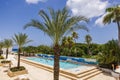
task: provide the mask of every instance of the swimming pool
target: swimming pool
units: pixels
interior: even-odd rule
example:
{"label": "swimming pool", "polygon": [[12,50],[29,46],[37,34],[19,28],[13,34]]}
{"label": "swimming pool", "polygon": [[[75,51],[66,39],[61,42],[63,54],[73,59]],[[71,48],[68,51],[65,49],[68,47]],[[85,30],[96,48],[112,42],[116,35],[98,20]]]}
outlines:
{"label": "swimming pool", "polygon": [[[30,60],[44,64],[52,66],[54,65],[54,60],[53,59],[49,59],[40,57],[31,57],[26,59]],[[83,67],[87,67],[86,66],[79,64],[72,63],[70,62],[60,61],[60,68],[67,69],[72,69],[80,67],[85,68]]]}

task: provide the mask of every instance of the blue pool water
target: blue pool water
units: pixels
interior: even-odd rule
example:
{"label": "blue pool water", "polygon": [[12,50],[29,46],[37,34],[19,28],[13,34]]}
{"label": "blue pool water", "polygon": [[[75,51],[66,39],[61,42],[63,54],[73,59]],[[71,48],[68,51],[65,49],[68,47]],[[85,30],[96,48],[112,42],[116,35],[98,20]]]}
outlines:
{"label": "blue pool water", "polygon": [[[53,66],[54,62],[54,60],[45,58],[37,57],[31,57],[26,59],[30,60],[44,64],[48,65]],[[66,69],[70,69],[77,68],[78,67],[83,65],[77,64],[75,64],[70,62],[66,62],[60,61],[60,68]]]}
{"label": "blue pool water", "polygon": [[18,49],[14,48],[11,50],[14,52],[18,52]]}

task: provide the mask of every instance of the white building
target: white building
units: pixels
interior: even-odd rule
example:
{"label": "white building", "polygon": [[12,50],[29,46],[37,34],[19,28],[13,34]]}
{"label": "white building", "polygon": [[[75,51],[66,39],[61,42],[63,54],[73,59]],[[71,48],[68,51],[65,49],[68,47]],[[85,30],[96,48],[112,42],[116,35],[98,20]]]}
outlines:
{"label": "white building", "polygon": [[[6,54],[6,48],[2,48],[3,52],[3,54]],[[9,52],[12,52],[12,48],[13,47],[9,48]]]}

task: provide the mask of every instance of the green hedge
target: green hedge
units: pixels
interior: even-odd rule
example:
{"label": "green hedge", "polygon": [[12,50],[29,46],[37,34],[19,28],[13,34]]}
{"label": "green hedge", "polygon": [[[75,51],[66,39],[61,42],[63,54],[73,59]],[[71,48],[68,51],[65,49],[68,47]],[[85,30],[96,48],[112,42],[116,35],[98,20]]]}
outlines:
{"label": "green hedge", "polygon": [[8,61],[4,60],[5,61],[1,61],[1,63],[10,63],[12,61]]}
{"label": "green hedge", "polygon": [[9,70],[13,72],[20,71],[27,69],[23,66],[18,67],[20,68],[16,67],[9,68],[11,69]]}

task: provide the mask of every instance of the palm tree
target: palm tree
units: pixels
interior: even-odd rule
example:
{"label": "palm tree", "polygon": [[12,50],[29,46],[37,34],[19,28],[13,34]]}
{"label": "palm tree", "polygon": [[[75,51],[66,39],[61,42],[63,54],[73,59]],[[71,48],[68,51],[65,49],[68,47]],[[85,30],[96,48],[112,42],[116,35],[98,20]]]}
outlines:
{"label": "palm tree", "polygon": [[27,25],[23,28],[31,27],[31,26],[36,28],[39,29],[44,32],[53,40],[53,44],[54,54],[55,55],[54,60],[54,80],[59,80],[59,65],[60,49],[60,43],[62,39],[66,32],[67,33],[68,33],[72,31],[72,30],[75,31],[73,30],[83,29],[87,30],[88,29],[84,26],[78,24],[79,21],[87,21],[89,20],[82,16],[77,17],[75,16],[73,17],[72,15],[70,18],[69,11],[68,12],[67,8],[63,8],[62,10],[58,10],[56,11],[50,8],[47,10],[49,10],[49,14],[43,10],[40,10],[39,14],[41,18],[42,17],[43,20],[39,22],[40,21],[34,20],[33,19],[30,23],[26,24]]}
{"label": "palm tree", "polygon": [[68,47],[68,43],[69,44],[67,40],[67,37],[63,37],[61,45],[63,46],[61,47]]}
{"label": "palm tree", "polygon": [[87,44],[88,50],[88,54],[91,54],[90,50],[90,46],[92,39],[92,38],[89,34],[85,36],[85,41]]}
{"label": "palm tree", "polygon": [[120,48],[120,6],[116,6],[114,7],[110,7],[106,9],[107,14],[105,16],[103,20],[103,23],[106,24],[110,24],[111,22],[115,22],[117,24],[118,30],[118,38],[119,44],[118,42]]}
{"label": "palm tree", "polygon": [[2,53],[3,55],[3,52],[2,48],[4,47],[4,43],[2,42],[0,42],[0,57]]}
{"label": "palm tree", "polygon": [[13,43],[11,39],[6,39],[5,38],[4,43],[6,50],[6,60],[8,57],[9,49],[13,44]]}
{"label": "palm tree", "polygon": [[75,31],[74,33],[73,31],[72,36],[74,39],[75,43],[76,43],[75,39],[78,39],[78,35]]}
{"label": "palm tree", "polygon": [[32,41],[30,40],[29,40],[27,35],[22,33],[18,33],[20,34],[15,34],[13,38],[14,42],[18,45],[18,62],[17,66],[19,69],[20,65],[20,53],[23,51],[21,51],[23,46],[28,43]]}
{"label": "palm tree", "polygon": [[69,50],[74,44],[73,37],[69,36],[67,37],[68,45]]}

